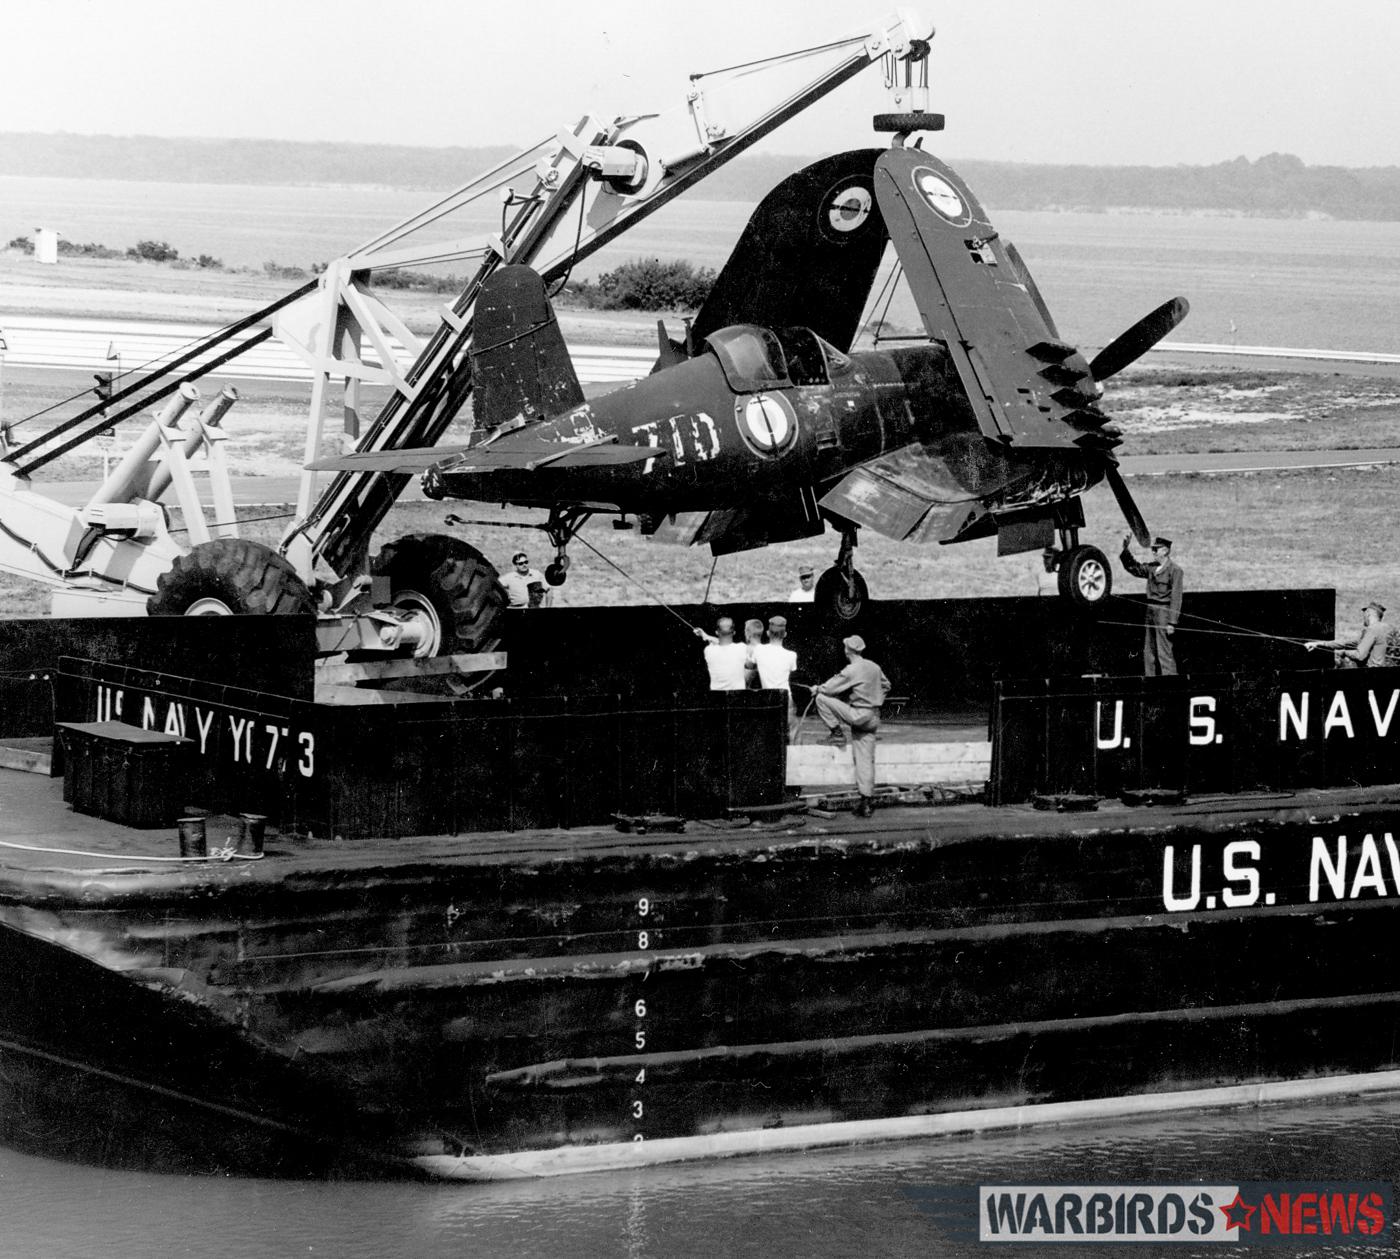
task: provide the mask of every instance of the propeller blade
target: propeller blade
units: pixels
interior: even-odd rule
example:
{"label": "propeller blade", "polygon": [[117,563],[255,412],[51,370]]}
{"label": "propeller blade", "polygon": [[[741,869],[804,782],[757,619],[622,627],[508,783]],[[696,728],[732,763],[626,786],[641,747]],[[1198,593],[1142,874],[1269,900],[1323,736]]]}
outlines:
{"label": "propeller blade", "polygon": [[1115,497],[1133,535],[1139,546],[1148,547],[1151,542],[1151,534],[1116,464],[1109,462],[1105,470],[1105,478]]}
{"label": "propeller blade", "polygon": [[1175,328],[1189,313],[1189,304],[1184,297],[1176,297],[1165,303],[1134,324],[1098,353],[1089,365],[1094,380],[1100,382],[1113,376],[1135,361]]}

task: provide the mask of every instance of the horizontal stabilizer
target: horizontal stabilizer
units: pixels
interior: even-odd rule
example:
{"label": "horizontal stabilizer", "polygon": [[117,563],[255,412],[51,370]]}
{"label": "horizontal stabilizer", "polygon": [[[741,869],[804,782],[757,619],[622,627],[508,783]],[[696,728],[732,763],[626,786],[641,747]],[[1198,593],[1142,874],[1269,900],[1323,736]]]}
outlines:
{"label": "horizontal stabilizer", "polygon": [[563,443],[513,435],[514,440],[487,443],[476,447],[442,447],[356,453],[321,460],[305,466],[312,471],[363,471],[419,473],[439,464],[445,472],[487,472],[500,469],[533,471],[547,467],[568,468],[627,465],[665,456],[665,451],[645,445],[617,445],[612,438],[588,444]]}
{"label": "horizontal stabilizer", "polygon": [[647,445],[617,445],[614,438],[585,445],[556,442],[513,443],[509,446],[493,444],[471,449],[446,463],[445,472],[486,472],[498,469],[511,469],[533,471],[545,468],[570,468],[624,466],[662,457],[665,452]]}
{"label": "horizontal stabilizer", "polygon": [[363,472],[397,473],[404,475],[418,474],[465,448],[461,447],[430,447],[353,453],[321,459],[303,466],[310,471]]}

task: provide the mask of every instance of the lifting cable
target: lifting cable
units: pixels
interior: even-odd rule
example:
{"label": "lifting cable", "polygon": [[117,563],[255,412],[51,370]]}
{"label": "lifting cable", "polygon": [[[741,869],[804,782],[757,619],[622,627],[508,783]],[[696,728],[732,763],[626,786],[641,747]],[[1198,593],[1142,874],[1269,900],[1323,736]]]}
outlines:
{"label": "lifting cable", "polygon": [[866,36],[854,36],[820,45],[707,71],[689,74],[690,82],[697,82],[703,78],[793,60],[818,53],[865,42]]}
{"label": "lifting cable", "polygon": [[574,247],[569,259],[568,267],[556,286],[549,295],[551,301],[562,293],[570,278],[578,258],[585,218],[586,202],[586,196],[581,192],[579,196],[579,216]]}

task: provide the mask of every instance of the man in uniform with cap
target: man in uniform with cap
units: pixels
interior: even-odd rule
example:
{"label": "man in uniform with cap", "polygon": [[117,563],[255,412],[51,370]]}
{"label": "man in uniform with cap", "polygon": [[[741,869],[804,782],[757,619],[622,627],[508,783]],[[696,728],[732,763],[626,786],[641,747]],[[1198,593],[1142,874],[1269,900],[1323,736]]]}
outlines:
{"label": "man in uniform with cap", "polygon": [[1120,560],[1126,571],[1136,577],[1146,579],[1147,613],[1144,643],[1144,672],[1148,675],[1174,676],[1178,672],[1174,654],[1172,639],[1180,617],[1184,582],[1183,570],[1171,558],[1172,541],[1159,536],[1154,538],[1151,547],[1153,559],[1144,565],[1137,561],[1130,551],[1131,535],[1125,535]]}
{"label": "man in uniform with cap", "polygon": [[1321,648],[1335,650],[1345,666],[1353,667],[1394,667],[1400,664],[1400,635],[1394,626],[1384,624],[1385,606],[1373,600],[1362,608],[1362,628],[1360,632],[1345,639],[1308,641],[1305,645],[1309,651]]}
{"label": "man in uniform with cap", "polygon": [[783,690],[787,697],[787,707],[789,742],[795,734],[795,717],[790,678],[797,665],[798,655],[784,645],[787,621],[782,615],[776,615],[769,618],[767,625],[767,642],[757,644],[753,651],[757,669],[760,688]]}
{"label": "man in uniform with cap", "polygon": [[872,815],[874,806],[876,734],[880,726],[881,707],[890,689],[890,682],[879,665],[864,658],[865,642],[859,635],[852,635],[843,640],[847,661],[846,667],[825,682],[814,688],[817,712],[828,728],[830,741],[844,744],[843,725],[848,727],[854,765],[856,784],[860,799],[856,815],[865,819]]}
{"label": "man in uniform with cap", "polygon": [[815,601],[815,574],[813,566],[805,564],[798,569],[799,585],[789,593],[788,599],[789,603],[810,603]]}

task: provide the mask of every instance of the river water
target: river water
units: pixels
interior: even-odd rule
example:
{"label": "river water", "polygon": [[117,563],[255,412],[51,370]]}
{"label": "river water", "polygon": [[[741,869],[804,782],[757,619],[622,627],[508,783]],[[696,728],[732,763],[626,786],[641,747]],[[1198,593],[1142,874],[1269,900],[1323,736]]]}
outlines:
{"label": "river water", "polygon": [[[1400,224],[1149,214],[1003,212],[986,207],[1002,233],[1018,244],[1065,336],[1078,344],[1101,346],[1152,308],[1178,293],[1191,300],[1192,313],[1174,336],[1187,342],[1400,352]],[[0,177],[0,243],[49,225],[71,240],[124,249],[143,239],[166,240],[186,258],[208,253],[230,266],[260,267],[267,261],[305,266],[346,253],[437,199],[432,193],[379,188],[283,188]],[[748,216],[749,205],[679,198],[577,267],[583,279],[636,257],[687,258],[702,266],[721,267]],[[499,228],[499,209],[494,207],[442,224],[438,235],[475,238]],[[918,317],[905,289],[888,312],[891,321],[913,329]]]}
{"label": "river water", "polygon": [[[789,1156],[675,1165],[641,1171],[489,1185],[311,1183],[169,1177],[98,1171],[0,1151],[0,1257],[18,1259],[130,1259],[217,1255],[221,1259],[305,1255],[357,1257],[590,1256],[641,1259],[694,1256],[767,1256],[773,1259],[835,1259],[839,1256],[986,1255],[986,1247],[973,1239],[973,1207],[964,1203],[978,1184],[1229,1184],[1243,1181],[1400,1180],[1400,1098],[1203,1114],[967,1139],[952,1138]],[[1346,1255],[1345,1246],[1288,1245],[1289,1255]],[[937,1214],[920,1208],[921,1197],[943,1200]],[[1164,1253],[1160,1247],[1139,1247],[1127,1253]],[[1237,1248],[1213,1246],[1210,1253],[1240,1253]],[[1081,1249],[1102,1256],[1104,1246]]]}
{"label": "river water", "polygon": [[[806,1256],[963,1254],[981,1247],[957,1236],[959,1221],[931,1217],[916,1206],[907,1189],[971,1187],[981,1183],[1228,1182],[1287,1178],[1400,1180],[1400,1100],[1374,1100],[1133,1122],[973,1139],[955,1139],[505,1185],[313,1184],[149,1176],[93,1170],[0,1151],[0,1259],[115,1259],[214,1254],[229,1259],[269,1255],[395,1256]],[[1394,352],[1400,349],[1400,225],[1146,215],[1005,213],[988,208],[1029,261],[1065,335],[1089,345],[1101,344],[1166,297],[1184,292],[1194,305],[1179,340]],[[425,194],[386,189],[251,188],[0,178],[0,242],[51,225],[72,239],[124,247],[140,239],[166,239],[186,255],[209,253],[231,265],[306,264],[343,253],[431,200]],[[636,256],[686,257],[718,267],[745,221],[745,205],[681,200],[585,266],[585,276]],[[912,324],[915,312],[896,304],[890,318]]]}

